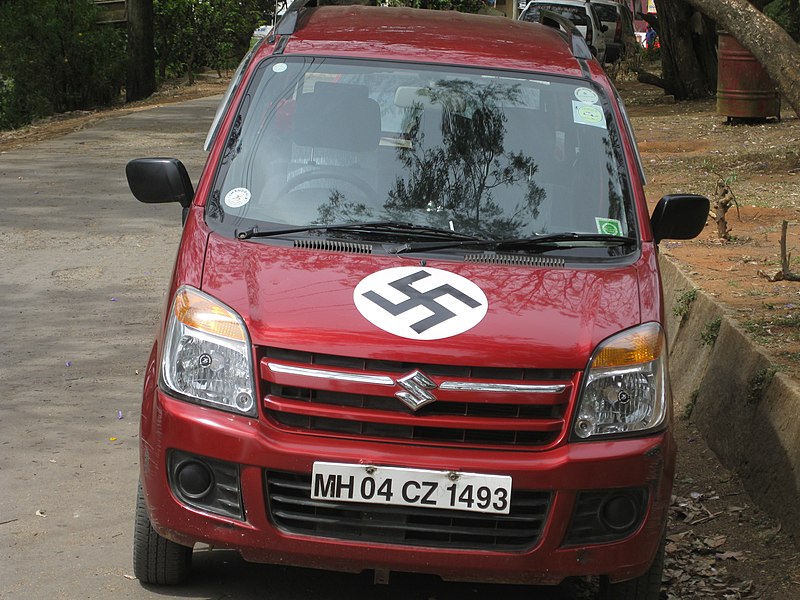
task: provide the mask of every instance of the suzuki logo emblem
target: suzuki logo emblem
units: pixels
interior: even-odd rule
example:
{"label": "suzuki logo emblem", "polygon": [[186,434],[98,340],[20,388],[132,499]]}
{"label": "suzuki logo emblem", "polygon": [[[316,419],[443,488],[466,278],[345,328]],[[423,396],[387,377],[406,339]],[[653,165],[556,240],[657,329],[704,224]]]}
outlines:
{"label": "suzuki logo emblem", "polygon": [[433,381],[422,372],[416,370],[411,373],[397,380],[397,383],[406,390],[398,392],[394,394],[410,408],[415,411],[425,405],[435,401],[437,398],[428,390],[433,390],[438,387]]}

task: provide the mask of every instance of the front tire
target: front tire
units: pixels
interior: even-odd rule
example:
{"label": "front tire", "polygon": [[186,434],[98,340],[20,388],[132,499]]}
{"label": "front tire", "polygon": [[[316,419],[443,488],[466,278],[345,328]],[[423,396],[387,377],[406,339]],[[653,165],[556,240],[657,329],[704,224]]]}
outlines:
{"label": "front tire", "polygon": [[159,535],[153,528],[148,514],[141,482],[138,487],[135,520],[133,563],[135,576],[143,583],[162,585],[177,585],[186,580],[191,569],[192,548],[180,545]]}
{"label": "front tire", "polygon": [[600,586],[599,600],[659,600],[665,557],[666,530],[662,536],[660,545],[653,562],[647,572],[634,579],[617,583],[610,583],[607,578],[602,578]]}

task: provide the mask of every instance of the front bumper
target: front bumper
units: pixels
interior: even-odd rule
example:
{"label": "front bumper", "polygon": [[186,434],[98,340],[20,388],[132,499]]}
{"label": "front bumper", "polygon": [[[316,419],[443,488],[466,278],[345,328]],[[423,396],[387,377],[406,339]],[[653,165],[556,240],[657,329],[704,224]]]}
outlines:
{"label": "front bumper", "polygon": [[[493,452],[381,443],[352,443],[320,436],[288,434],[273,428],[262,420],[249,419],[179,401],[154,389],[143,405],[141,436],[142,481],[153,526],[162,536],[188,546],[199,542],[239,551],[246,560],[354,572],[371,569],[435,574],[449,580],[543,584],[557,584],[567,576],[608,575],[612,581],[633,578],[645,572],[653,560],[662,536],[670,498],[674,468],[674,442],[668,432],[644,438],[570,444],[545,452]],[[453,470],[512,476],[514,490],[546,491],[550,500],[537,540],[531,547],[513,551],[406,545],[293,533],[278,527],[270,515],[265,479],[270,471],[308,476],[316,460],[437,470]],[[179,499],[169,484],[168,463],[175,450],[236,465],[244,519],[211,514]],[[644,487],[647,499],[641,524],[623,539],[608,543],[567,543],[578,497],[581,492]]]}

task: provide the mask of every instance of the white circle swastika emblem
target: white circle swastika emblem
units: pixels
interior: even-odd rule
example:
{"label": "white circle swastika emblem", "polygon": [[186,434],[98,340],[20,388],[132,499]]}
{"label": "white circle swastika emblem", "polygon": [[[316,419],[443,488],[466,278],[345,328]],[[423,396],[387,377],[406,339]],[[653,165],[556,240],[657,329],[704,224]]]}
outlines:
{"label": "white circle swastika emblem", "polygon": [[355,288],[353,298],[358,311],[374,325],[394,335],[414,340],[432,340],[450,337],[463,333],[478,324],[487,313],[488,301],[483,291],[476,284],[461,276],[444,270],[424,267],[397,267],[376,272],[364,278]]}

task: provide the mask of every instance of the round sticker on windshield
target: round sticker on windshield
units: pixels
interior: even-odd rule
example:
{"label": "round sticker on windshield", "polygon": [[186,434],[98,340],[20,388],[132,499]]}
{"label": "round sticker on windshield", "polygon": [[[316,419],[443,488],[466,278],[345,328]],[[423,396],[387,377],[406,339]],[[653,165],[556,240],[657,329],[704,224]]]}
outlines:
{"label": "round sticker on windshield", "polygon": [[590,104],[595,104],[599,102],[599,97],[596,92],[595,92],[589,88],[584,87],[580,87],[575,90],[574,95],[578,101]]}
{"label": "round sticker on windshield", "polygon": [[370,323],[391,334],[413,340],[432,340],[453,337],[469,330],[481,322],[487,312],[488,300],[479,286],[462,276],[443,270],[424,267],[397,267],[376,272],[366,277],[356,286],[353,296],[356,308]]}
{"label": "round sticker on windshield", "polygon": [[572,101],[573,109],[573,116],[575,124],[592,126],[600,128],[605,128],[606,126],[604,114],[602,110],[599,106],[592,104],[587,104],[576,101]]}
{"label": "round sticker on windshield", "polygon": [[278,64],[274,64],[272,68],[273,72],[277,73],[281,73],[287,70],[288,66],[284,63],[276,63]]}
{"label": "round sticker on windshield", "polygon": [[227,206],[231,208],[238,208],[248,203],[251,198],[251,194],[249,190],[245,188],[234,188],[225,195],[224,201]]}
{"label": "round sticker on windshield", "polygon": [[582,121],[583,122],[589,124],[596,124],[601,122],[603,117],[602,113],[597,107],[593,106],[583,106],[578,109],[578,113]]}

